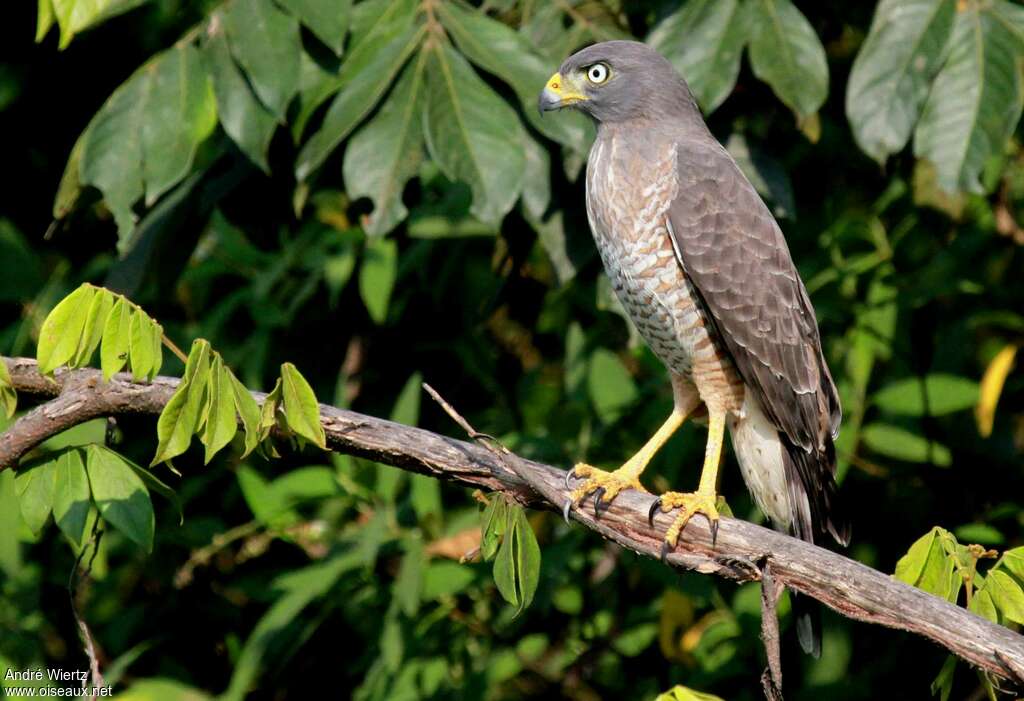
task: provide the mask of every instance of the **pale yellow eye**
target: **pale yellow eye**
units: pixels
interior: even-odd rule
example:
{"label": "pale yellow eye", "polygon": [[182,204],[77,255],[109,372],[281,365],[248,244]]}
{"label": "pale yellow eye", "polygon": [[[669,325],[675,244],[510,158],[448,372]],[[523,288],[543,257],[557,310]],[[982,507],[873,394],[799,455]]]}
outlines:
{"label": "pale yellow eye", "polygon": [[609,73],[608,67],[604,64],[599,63],[593,65],[588,68],[587,73],[588,80],[595,85],[603,83],[608,79]]}

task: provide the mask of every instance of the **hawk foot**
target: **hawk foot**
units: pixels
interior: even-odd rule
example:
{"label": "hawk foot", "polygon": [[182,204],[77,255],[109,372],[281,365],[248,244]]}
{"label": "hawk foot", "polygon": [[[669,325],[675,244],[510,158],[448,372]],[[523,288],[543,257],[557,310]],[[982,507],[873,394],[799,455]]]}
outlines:
{"label": "hawk foot", "polygon": [[566,486],[569,487],[569,478],[584,480],[575,488],[570,496],[568,504],[577,508],[589,495],[594,494],[594,506],[595,516],[600,517],[602,508],[607,508],[608,504],[624,489],[633,489],[644,492],[648,492],[641,484],[636,476],[636,472],[628,464],[613,472],[607,472],[583,463],[579,463],[566,474]]}
{"label": "hawk foot", "polygon": [[712,537],[712,548],[716,542],[719,521],[718,496],[714,493],[703,493],[698,491],[694,493],[667,492],[658,497],[651,506],[649,513],[649,519],[652,526],[655,514],[659,508],[664,513],[677,508],[682,509],[666,532],[662,553],[663,559],[669,549],[676,546],[681,533],[691,518],[697,514],[701,514],[708,520]]}

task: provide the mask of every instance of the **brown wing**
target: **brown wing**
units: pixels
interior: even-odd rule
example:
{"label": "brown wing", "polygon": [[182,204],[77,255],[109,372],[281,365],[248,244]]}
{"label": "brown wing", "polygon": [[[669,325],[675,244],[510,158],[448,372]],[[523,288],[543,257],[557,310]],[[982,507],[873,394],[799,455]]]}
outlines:
{"label": "brown wing", "polygon": [[838,394],[823,357],[814,310],[793,263],[785,239],[772,214],[726,150],[714,140],[702,138],[678,146],[678,193],[667,214],[680,262],[701,299],[739,373],[789,447],[788,465],[791,494],[798,497],[796,533],[811,540],[814,531],[829,530],[841,541],[846,539],[844,526],[829,522],[835,499],[833,438],[837,435],[841,417]]}

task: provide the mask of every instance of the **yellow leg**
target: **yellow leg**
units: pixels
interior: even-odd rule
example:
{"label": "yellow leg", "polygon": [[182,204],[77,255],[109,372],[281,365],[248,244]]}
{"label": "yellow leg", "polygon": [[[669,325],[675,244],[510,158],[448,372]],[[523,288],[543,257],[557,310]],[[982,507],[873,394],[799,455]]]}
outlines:
{"label": "yellow leg", "polygon": [[651,520],[658,507],[664,513],[676,508],[682,508],[681,512],[666,532],[665,544],[673,547],[677,544],[679,536],[690,519],[696,514],[703,514],[708,520],[711,527],[713,542],[716,537],[719,517],[717,506],[717,488],[718,474],[725,429],[725,411],[709,411],[709,433],[706,447],[705,458],[697,491],[692,493],[666,492],[651,507]]}

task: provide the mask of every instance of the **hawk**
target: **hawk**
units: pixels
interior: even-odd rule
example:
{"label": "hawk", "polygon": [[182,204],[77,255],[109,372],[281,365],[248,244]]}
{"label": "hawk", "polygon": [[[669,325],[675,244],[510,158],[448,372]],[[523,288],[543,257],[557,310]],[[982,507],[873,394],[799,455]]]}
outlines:
{"label": "hawk", "polygon": [[[686,523],[696,514],[705,516],[717,534],[717,481],[723,439],[727,427],[743,478],[756,503],[776,529],[818,543],[826,533],[845,546],[849,539],[849,525],[838,509],[834,443],[842,419],[839,397],[822,352],[815,314],[778,223],[729,153],[711,134],[688,87],[667,60],[641,42],[611,41],[589,46],[568,58],[546,84],[538,100],[541,112],[571,107],[594,119],[598,133],[589,155],[586,178],[586,207],[593,236],[612,286],[646,343],[669,370],[675,406],[670,416],[637,453],[612,473],[581,463],[566,475],[581,480],[566,507],[578,506],[592,493],[596,514],[624,488],[646,491],[638,480],[651,458],[689,416],[706,412],[709,431],[700,481],[695,492],[667,492],[656,499],[650,512],[680,510],[665,535],[665,547],[674,547]],[[821,648],[811,617],[798,613],[797,627],[802,646],[814,654]]]}

